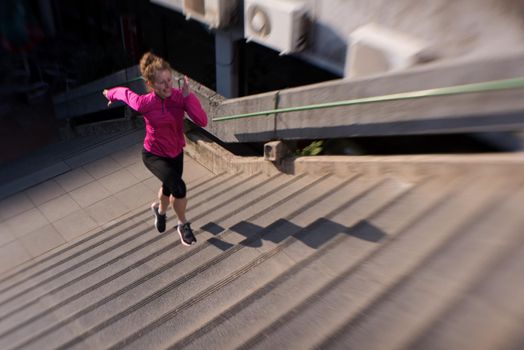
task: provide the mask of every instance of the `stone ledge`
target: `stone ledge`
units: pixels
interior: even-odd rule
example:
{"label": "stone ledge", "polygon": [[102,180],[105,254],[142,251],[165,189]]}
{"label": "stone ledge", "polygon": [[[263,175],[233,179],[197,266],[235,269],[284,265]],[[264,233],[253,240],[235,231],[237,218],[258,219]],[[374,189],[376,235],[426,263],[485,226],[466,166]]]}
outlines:
{"label": "stone ledge", "polygon": [[196,131],[189,131],[186,138],[187,144],[186,153],[214,173],[228,172],[230,173],[243,172],[247,174],[262,173],[272,175],[276,173],[297,174],[307,173],[316,174],[332,174],[342,177],[354,174],[370,175],[387,174],[400,177],[408,181],[416,181],[429,176],[433,177],[488,175],[516,178],[524,176],[524,152],[492,154],[442,155],[410,155],[388,156],[324,156],[302,157],[288,157],[277,163],[265,161],[263,157],[240,157],[231,153]]}
{"label": "stone ledge", "polygon": [[264,173],[270,175],[276,174],[282,172],[279,168],[269,161],[265,161],[263,157],[244,157],[236,156],[210,140],[201,134],[195,131],[191,131],[186,134],[186,145],[185,152],[192,158],[201,164],[212,172],[216,174],[224,172],[233,173],[242,172],[246,174]]}

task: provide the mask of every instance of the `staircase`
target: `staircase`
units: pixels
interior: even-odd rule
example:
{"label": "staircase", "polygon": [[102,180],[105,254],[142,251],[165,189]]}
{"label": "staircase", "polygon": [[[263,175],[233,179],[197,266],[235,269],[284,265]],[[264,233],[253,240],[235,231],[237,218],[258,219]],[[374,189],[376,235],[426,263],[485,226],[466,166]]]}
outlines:
{"label": "staircase", "polygon": [[516,349],[524,344],[522,329],[524,318],[524,230],[522,177],[487,171],[461,176],[425,176],[415,181],[391,174],[349,174],[345,176],[301,174],[223,173],[196,178],[187,183],[190,199],[188,215],[199,242],[193,247],[182,247],[174,228],[174,218],[168,221],[168,230],[162,235],[153,229],[151,213],[146,206],[123,216],[90,235],[79,238],[0,277],[0,349],[303,349],[307,348],[402,349]]}

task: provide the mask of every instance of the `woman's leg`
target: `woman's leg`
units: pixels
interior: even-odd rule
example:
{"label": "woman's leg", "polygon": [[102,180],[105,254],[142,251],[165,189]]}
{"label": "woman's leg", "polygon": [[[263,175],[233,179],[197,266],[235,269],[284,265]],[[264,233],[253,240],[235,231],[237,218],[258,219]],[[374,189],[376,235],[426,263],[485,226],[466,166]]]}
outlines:
{"label": "woman's leg", "polygon": [[186,187],[185,183],[182,178],[183,172],[183,159],[184,155],[182,152],[180,155],[173,159],[172,164],[174,173],[172,177],[172,194],[170,198],[170,201],[179,221],[179,224],[183,224],[187,222],[186,215],[187,200],[186,195]]}
{"label": "woman's leg", "polygon": [[155,226],[159,232],[164,232],[166,228],[166,213],[169,206],[169,200],[171,193],[168,186],[165,183],[173,171],[169,160],[161,157],[156,156],[143,149],[142,156],[144,164],[162,183],[162,185],[158,193],[158,203],[155,202],[151,204],[151,210],[153,211],[155,218]]}
{"label": "woman's leg", "polygon": [[180,238],[183,245],[189,246],[196,243],[198,241],[194,235],[190,225],[185,216],[186,209],[187,205],[187,199],[185,196],[180,198],[176,198],[175,196],[171,196],[170,199],[172,205],[178,218],[177,232],[179,233]]}
{"label": "woman's leg", "polygon": [[187,204],[187,197],[181,198],[175,198],[174,196],[170,196],[169,200],[170,200],[172,206],[176,214],[179,221],[179,225],[187,222],[186,216],[185,216]]}
{"label": "woman's leg", "polygon": [[163,187],[160,187],[158,194],[159,204],[158,210],[159,214],[164,215],[165,215],[169,206],[170,202],[170,196],[167,196],[163,194]]}
{"label": "woman's leg", "polygon": [[194,244],[197,242],[189,223],[186,218],[187,197],[186,196],[186,185],[182,178],[183,168],[183,153],[182,153],[173,160],[173,170],[175,171],[176,175],[172,177],[173,182],[172,189],[172,195],[170,198],[172,206],[178,218],[179,224],[178,222],[177,230],[180,236],[181,243],[187,246]]}

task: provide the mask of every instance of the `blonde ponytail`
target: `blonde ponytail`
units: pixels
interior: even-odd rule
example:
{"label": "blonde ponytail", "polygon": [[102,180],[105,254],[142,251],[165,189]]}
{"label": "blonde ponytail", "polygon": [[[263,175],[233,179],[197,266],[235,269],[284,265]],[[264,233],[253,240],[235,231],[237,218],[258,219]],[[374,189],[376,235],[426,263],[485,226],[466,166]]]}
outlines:
{"label": "blonde ponytail", "polygon": [[159,71],[167,70],[171,71],[171,67],[169,63],[160,57],[157,56],[150,52],[146,52],[142,57],[139,64],[141,74],[146,80],[150,82],[154,82],[155,74]]}

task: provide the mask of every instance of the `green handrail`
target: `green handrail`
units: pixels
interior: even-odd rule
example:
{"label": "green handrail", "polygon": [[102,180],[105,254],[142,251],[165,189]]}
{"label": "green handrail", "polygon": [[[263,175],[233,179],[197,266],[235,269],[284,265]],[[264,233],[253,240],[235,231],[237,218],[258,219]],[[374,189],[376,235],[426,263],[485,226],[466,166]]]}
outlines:
{"label": "green handrail", "polygon": [[[119,87],[125,85],[127,85],[133,82],[138,81],[145,81],[145,80],[142,76],[138,76],[138,77],[133,78],[125,81],[125,82],[118,84],[106,87],[103,89],[110,89],[115,87]],[[99,93],[99,91],[95,92],[93,93]]]}
{"label": "green handrail", "polygon": [[221,121],[246,118],[281,113],[288,113],[309,110],[329,108],[362,104],[391,101],[414,99],[426,97],[430,97],[462,94],[513,89],[524,88],[524,76],[518,78],[508,79],[460,85],[455,86],[400,93],[370,97],[339,101],[307,105],[303,106],[274,109],[248,113],[217,117],[212,119],[212,121]]}
{"label": "green handrail", "polygon": [[[65,101],[66,103],[70,103],[72,99],[73,100],[77,100],[81,98],[84,98],[88,96],[100,94],[101,97],[101,94],[102,90],[98,90],[88,92],[83,94],[81,94]],[[124,86],[136,81],[143,80],[145,79],[141,76],[138,76],[138,77],[127,80],[126,81],[119,84],[104,87],[104,89],[110,89],[115,87]],[[68,91],[67,91],[60,93],[66,95],[71,92]]]}

